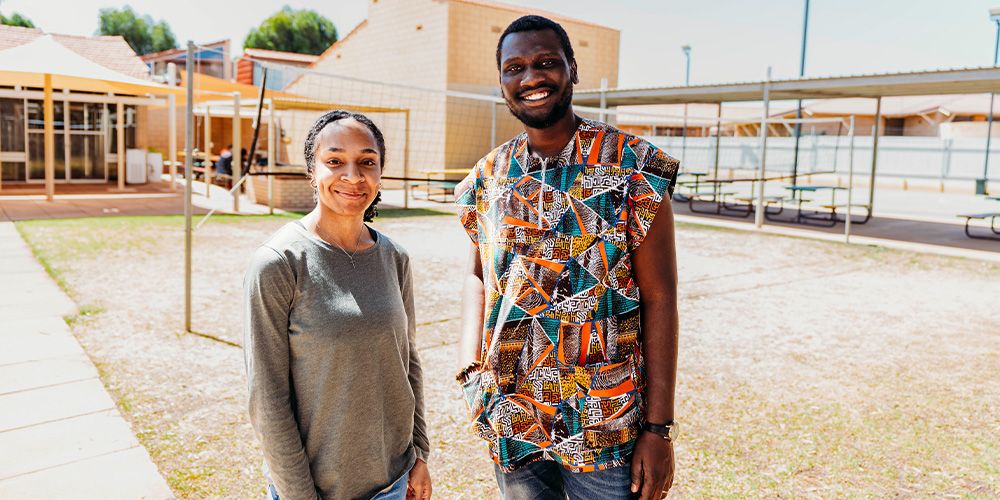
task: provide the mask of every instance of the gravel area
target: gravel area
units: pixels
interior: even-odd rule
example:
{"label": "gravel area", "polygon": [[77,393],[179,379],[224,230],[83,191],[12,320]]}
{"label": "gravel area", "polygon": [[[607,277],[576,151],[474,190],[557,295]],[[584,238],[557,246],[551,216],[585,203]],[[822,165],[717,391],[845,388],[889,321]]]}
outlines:
{"label": "gravel area", "polygon": [[[682,225],[677,236],[680,280],[681,338],[676,414],[681,425],[673,497],[1000,496],[1000,376],[1000,318],[989,304],[1000,296],[1000,265],[863,247]],[[86,219],[19,223],[20,230],[83,310],[71,321],[74,332],[101,371],[104,382],[179,498],[258,497],[263,494],[260,452],[248,422],[240,338],[241,280],[250,251],[290,218],[272,217],[215,217],[195,234],[193,334],[183,334],[183,221],[180,217]],[[465,407],[451,378],[459,327],[458,287],[469,241],[453,217],[382,218],[375,226],[408,248],[415,263],[419,344],[425,368],[429,423],[434,451],[431,467],[437,498],[496,498],[487,450],[465,428]]]}

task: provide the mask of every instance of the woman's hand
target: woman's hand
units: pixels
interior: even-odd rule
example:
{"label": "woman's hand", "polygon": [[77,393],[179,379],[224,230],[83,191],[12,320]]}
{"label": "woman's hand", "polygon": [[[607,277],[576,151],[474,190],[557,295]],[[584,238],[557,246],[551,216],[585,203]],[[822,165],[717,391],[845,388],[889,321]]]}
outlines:
{"label": "woman's hand", "polygon": [[407,500],[430,500],[432,493],[432,489],[431,480],[427,463],[420,459],[417,459],[409,474],[407,494]]}

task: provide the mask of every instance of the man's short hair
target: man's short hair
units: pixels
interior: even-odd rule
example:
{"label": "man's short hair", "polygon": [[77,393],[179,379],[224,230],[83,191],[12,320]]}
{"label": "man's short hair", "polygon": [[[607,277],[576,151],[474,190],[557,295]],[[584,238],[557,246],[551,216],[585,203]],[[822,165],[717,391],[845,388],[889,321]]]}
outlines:
{"label": "man's short hair", "polygon": [[551,30],[556,34],[560,41],[565,56],[568,62],[574,61],[574,52],[568,35],[561,25],[556,22],[544,17],[535,15],[528,15],[519,18],[512,22],[505,30],[498,40],[496,52],[496,63],[499,70],[501,63],[501,46],[506,36],[513,33],[529,31]]}

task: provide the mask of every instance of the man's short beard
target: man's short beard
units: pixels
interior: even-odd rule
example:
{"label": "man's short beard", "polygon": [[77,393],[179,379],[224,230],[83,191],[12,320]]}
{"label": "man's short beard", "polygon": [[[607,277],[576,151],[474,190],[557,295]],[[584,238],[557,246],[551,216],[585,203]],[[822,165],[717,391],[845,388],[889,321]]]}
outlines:
{"label": "man's short beard", "polygon": [[560,100],[555,104],[550,113],[543,117],[538,118],[530,116],[526,113],[520,113],[515,111],[511,104],[511,98],[505,99],[508,109],[512,115],[529,128],[540,129],[549,128],[563,118],[564,118],[572,103],[573,91],[572,87],[569,87]]}

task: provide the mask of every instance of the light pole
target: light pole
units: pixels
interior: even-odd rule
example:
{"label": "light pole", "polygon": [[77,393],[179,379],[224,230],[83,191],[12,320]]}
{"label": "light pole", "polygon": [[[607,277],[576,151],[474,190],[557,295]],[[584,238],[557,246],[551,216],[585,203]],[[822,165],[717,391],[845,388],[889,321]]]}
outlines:
{"label": "light pole", "polygon": [[[988,172],[991,140],[991,134],[993,119],[993,107],[995,94],[991,92],[988,119],[984,166],[983,174],[982,178],[977,180],[976,185],[976,195],[987,195]],[[1000,8],[995,8],[990,10],[990,18],[996,26],[996,34],[993,63],[993,66],[997,66],[998,58],[998,51],[1000,51]]]}
{"label": "light pole", "polygon": [[[684,111],[682,135],[682,145],[681,162],[682,168],[685,164],[687,130],[688,108],[688,103],[684,103]],[[691,51],[691,45],[683,45],[681,48],[686,59],[685,82],[685,86],[689,86]]]}
{"label": "light pole", "polygon": [[[799,76],[800,80],[804,76],[806,49],[807,34],[809,17],[809,10],[810,0],[805,0],[803,28],[801,43]],[[793,162],[792,183],[793,186],[797,184],[797,172],[801,131],[801,122],[796,122]],[[802,115],[802,100],[798,99],[796,118],[801,121]]]}

